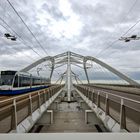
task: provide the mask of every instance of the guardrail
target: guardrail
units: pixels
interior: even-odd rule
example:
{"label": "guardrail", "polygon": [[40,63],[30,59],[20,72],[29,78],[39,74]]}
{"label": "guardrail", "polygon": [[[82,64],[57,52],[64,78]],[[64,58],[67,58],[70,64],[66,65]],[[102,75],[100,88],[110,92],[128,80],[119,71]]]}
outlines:
{"label": "guardrail", "polygon": [[49,99],[63,87],[63,85],[55,85],[57,86],[52,86],[46,89],[44,89],[40,90],[25,94],[18,96],[0,101],[0,133],[4,133],[9,132],[12,130],[16,130],[19,123],[23,121],[23,120],[29,116],[32,116],[32,113],[39,108],[41,108],[41,105],[48,101]]}
{"label": "guardrail", "polygon": [[98,108],[100,108],[104,111],[106,116],[108,115],[110,116],[117,121],[120,125],[120,129],[126,129],[127,131],[138,132],[140,131],[140,101],[135,100],[128,98],[113,94],[109,92],[104,92],[106,91],[96,89],[82,85],[73,85],[82,93],[95,104],[96,104]]}

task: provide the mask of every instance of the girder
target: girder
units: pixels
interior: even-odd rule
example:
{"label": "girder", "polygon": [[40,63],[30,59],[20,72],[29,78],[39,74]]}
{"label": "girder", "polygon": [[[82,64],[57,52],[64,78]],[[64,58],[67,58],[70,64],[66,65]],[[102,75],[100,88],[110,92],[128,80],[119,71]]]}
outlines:
{"label": "girder", "polygon": [[84,57],[83,60],[83,65],[85,73],[87,79],[88,85],[90,83],[87,71],[86,67],[86,63],[87,61]]}
{"label": "girder", "polygon": [[139,85],[139,83],[138,83],[125,75],[114,68],[103,62],[96,58],[90,56],[86,56],[85,59],[86,60],[90,60],[95,62],[104,67],[116,75],[122,79],[126,81],[131,85]]}
{"label": "girder", "polygon": [[[89,60],[94,62],[100,65],[116,75],[127,82],[131,85],[139,85],[139,83],[138,83],[124,74],[120,72],[114,68],[100,60],[96,58],[89,56],[84,56],[71,52],[64,52],[66,53],[59,54],[55,56],[48,56],[38,60],[35,62],[26,67],[19,71],[23,72],[27,72],[38,65],[46,61],[50,61],[51,63],[51,71],[50,78],[52,77],[54,69],[55,69],[62,66],[67,64],[67,81],[66,79],[67,90],[71,91],[72,80],[70,77],[71,77],[71,65],[75,65],[76,66],[84,69],[85,73],[88,83],[90,83],[89,77],[88,76],[87,65],[91,65],[87,62]],[[70,101],[70,93],[67,93],[69,94],[68,97]],[[63,79],[64,78],[60,79],[63,80]]]}
{"label": "girder", "polygon": [[53,61],[55,59],[53,57],[49,56],[42,58],[33,63],[26,67],[20,70],[22,72],[27,72],[38,65],[46,61]]}
{"label": "girder", "polygon": [[52,75],[54,70],[55,62],[54,58],[51,59],[52,66],[51,67],[50,79],[51,81]]}
{"label": "girder", "polygon": [[71,101],[71,95],[72,83],[71,70],[71,59],[70,55],[71,57],[71,52],[67,52],[67,61],[68,59],[67,64],[67,72],[66,85],[67,91],[68,101]]}

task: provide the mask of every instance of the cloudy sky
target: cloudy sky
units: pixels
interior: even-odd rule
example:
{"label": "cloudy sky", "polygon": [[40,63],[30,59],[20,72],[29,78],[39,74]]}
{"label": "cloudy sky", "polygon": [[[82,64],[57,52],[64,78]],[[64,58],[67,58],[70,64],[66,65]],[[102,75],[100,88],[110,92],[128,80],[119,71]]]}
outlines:
{"label": "cloudy sky", "polygon": [[[123,42],[118,40],[128,29],[140,20],[140,0],[95,0],[9,0],[18,12],[19,14],[39,41],[41,46],[37,42],[32,35],[25,26],[6,0],[0,0],[0,70],[4,70],[11,69],[19,70],[30,64],[36,60],[47,55],[54,55],[68,51],[70,51],[84,55],[89,55],[97,58],[107,63],[121,71],[131,77],[135,79],[140,79],[140,41],[132,41],[128,43]],[[140,22],[135,27],[130,30],[125,36],[130,36],[134,34],[140,36]],[[17,41],[12,41],[4,37],[4,33],[8,32],[17,37]],[[43,50],[41,47],[43,45]],[[112,42],[117,41],[114,43]],[[46,55],[45,50],[47,53]]]}

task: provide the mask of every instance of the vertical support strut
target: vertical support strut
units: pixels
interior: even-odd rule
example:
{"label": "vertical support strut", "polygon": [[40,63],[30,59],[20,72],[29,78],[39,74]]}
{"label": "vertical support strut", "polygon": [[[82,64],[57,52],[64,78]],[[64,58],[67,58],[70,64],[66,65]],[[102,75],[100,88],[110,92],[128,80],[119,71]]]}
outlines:
{"label": "vertical support strut", "polygon": [[50,80],[51,80],[54,69],[55,62],[53,57],[51,60],[51,62],[52,64],[50,76]]}
{"label": "vertical support strut", "polygon": [[89,80],[89,79],[86,67],[86,60],[84,58],[83,63],[84,69],[87,80],[88,84],[90,83]]}
{"label": "vertical support strut", "polygon": [[67,86],[66,84],[67,88],[67,93],[68,101],[71,101],[71,90],[72,84],[71,71],[71,59],[70,61],[71,52],[67,52],[67,59],[68,57],[67,64],[67,81],[66,82]]}

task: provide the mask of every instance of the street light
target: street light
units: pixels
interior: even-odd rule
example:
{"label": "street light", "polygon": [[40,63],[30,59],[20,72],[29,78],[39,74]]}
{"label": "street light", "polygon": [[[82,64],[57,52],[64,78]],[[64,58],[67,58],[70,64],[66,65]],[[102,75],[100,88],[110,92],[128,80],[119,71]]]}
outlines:
{"label": "street light", "polygon": [[8,33],[5,33],[4,35],[7,39],[11,39],[12,41],[16,41],[17,38],[15,36]]}
{"label": "street light", "polygon": [[130,37],[122,37],[118,40],[122,41],[129,42],[132,40],[140,40],[140,36],[139,38],[137,35],[133,35]]}

